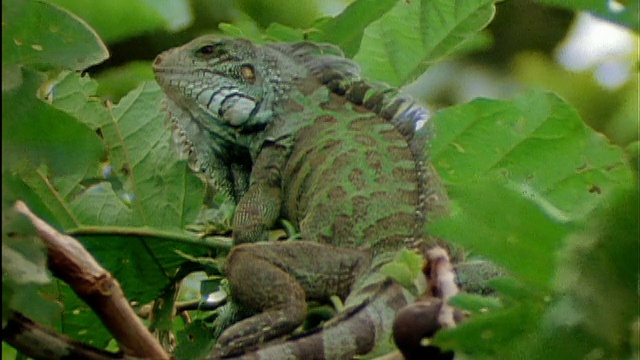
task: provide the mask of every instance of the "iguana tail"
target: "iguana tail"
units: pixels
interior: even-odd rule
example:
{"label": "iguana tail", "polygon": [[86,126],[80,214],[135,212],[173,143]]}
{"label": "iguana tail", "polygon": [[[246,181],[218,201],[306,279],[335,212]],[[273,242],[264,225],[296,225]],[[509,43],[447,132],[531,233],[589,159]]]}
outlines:
{"label": "iguana tail", "polygon": [[347,309],[339,314],[327,324],[316,331],[296,337],[290,338],[283,342],[279,340],[264,344],[255,351],[231,358],[237,360],[273,360],[277,359],[304,360],[310,359],[321,360],[328,360],[351,359],[355,356],[369,353],[377,346],[392,343],[392,325],[398,310],[413,301],[412,296],[402,289],[400,285],[391,280],[387,280],[380,284],[378,289],[368,302],[351,309]]}

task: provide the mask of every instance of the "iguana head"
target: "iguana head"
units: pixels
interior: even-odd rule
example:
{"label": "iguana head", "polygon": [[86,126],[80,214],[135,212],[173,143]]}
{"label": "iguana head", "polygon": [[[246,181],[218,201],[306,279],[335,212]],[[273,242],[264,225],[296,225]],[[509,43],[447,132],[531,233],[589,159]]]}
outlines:
{"label": "iguana head", "polygon": [[281,100],[296,81],[307,76],[307,72],[304,67],[275,49],[256,45],[245,39],[230,39],[209,35],[196,39],[182,46],[165,51],[156,57],[153,67],[157,80],[169,98],[182,108],[205,113],[209,120],[218,120],[224,125],[233,127],[242,131],[261,125],[271,118],[276,103]]}
{"label": "iguana head", "polygon": [[338,82],[348,82],[359,77],[359,67],[353,62],[345,58],[339,48],[329,44],[317,44],[308,42],[288,43],[274,43],[266,45],[257,45],[245,39],[231,39],[213,35],[205,35],[182,46],[165,51],[156,57],[153,67],[157,80],[170,100],[191,113],[202,113],[206,116],[195,117],[219,121],[220,125],[233,127],[241,131],[251,131],[267,123],[279,109],[278,104],[299,94],[304,95],[317,86]]}

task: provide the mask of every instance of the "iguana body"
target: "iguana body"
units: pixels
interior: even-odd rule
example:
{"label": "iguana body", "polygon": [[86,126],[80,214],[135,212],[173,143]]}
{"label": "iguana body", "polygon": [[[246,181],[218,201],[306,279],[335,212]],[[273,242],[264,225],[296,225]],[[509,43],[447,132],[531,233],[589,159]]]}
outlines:
{"label": "iguana body", "polygon": [[[233,227],[234,247],[227,259],[226,272],[234,300],[259,313],[230,327],[219,337],[217,356],[236,355],[261,345],[257,351],[245,353],[246,358],[344,359],[370,352],[378,342],[389,340],[394,313],[413,298],[398,285],[378,272],[403,247],[420,245],[424,216],[442,196],[430,182],[434,175],[424,157],[427,126],[416,132],[416,123],[428,120],[426,110],[399,96],[392,89],[360,81],[358,67],[333,46],[308,43],[256,45],[246,40],[206,36],[159,55],[154,64],[157,79],[167,95],[167,105],[179,142],[186,146],[193,167],[207,175],[213,188],[232,201],[238,201]],[[290,333],[300,325],[306,316],[306,299],[326,300],[334,294],[345,300],[346,309],[317,332],[283,342],[263,343]],[[286,218],[298,227],[302,240],[267,243],[267,232],[279,218]]]}

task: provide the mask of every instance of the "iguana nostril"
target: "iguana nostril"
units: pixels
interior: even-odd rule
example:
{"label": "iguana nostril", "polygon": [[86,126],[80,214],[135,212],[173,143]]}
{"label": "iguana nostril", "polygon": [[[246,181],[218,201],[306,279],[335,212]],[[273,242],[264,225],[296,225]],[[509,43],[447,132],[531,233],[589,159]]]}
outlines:
{"label": "iguana nostril", "polygon": [[162,61],[163,61],[163,57],[164,53],[163,53],[159,55],[154,59],[153,66],[157,66],[161,65]]}

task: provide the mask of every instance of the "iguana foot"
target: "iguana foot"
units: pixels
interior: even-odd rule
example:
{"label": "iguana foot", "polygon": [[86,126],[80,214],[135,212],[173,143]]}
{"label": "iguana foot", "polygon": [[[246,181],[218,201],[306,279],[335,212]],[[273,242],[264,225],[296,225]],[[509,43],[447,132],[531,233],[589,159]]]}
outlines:
{"label": "iguana foot", "polygon": [[[234,325],[224,331],[217,341],[216,347],[222,357],[239,354],[275,337],[292,332],[304,319],[305,310],[301,311],[290,309],[284,309],[282,310],[271,310],[252,317]],[[291,318],[291,316],[299,316],[300,312],[303,316],[302,319]],[[306,309],[306,304],[302,304]]]}

